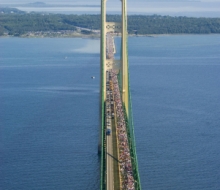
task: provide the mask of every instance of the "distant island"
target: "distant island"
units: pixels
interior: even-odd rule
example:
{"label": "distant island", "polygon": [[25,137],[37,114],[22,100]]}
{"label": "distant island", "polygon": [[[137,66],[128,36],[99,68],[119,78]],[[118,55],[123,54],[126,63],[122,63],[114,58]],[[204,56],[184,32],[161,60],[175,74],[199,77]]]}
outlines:
{"label": "distant island", "polygon": [[44,6],[46,6],[46,3],[42,2],[36,2],[32,3],[24,4],[28,6],[29,5],[30,6],[34,6],[38,7],[41,6],[39,7]]}
{"label": "distant island", "polygon": [[4,7],[10,8],[19,7],[31,7],[42,8],[55,7],[59,7],[57,6],[62,7],[100,7],[100,5],[85,5],[75,4],[77,5],[71,4],[59,4],[59,5],[51,3],[52,4],[47,4],[43,2],[34,2],[32,3],[20,3],[8,4],[4,4]]}
{"label": "distant island", "polygon": [[[52,4],[47,4],[43,2],[35,2],[33,3],[21,4],[18,6],[25,7],[57,7],[58,5],[56,4],[54,4],[50,3]],[[81,5],[67,4],[63,3],[65,4],[60,4],[59,3],[59,7],[100,7],[100,5]]]}
{"label": "distant island", "polygon": [[[61,37],[88,36],[99,37],[100,21],[100,15],[76,15],[33,13],[26,13],[13,8],[0,8],[0,36],[9,36],[32,37]],[[142,35],[175,34],[220,34],[220,18],[204,18],[182,17],[177,17],[154,15],[149,16],[141,15],[128,15],[128,31],[129,35]],[[120,15],[108,15],[107,18],[108,21],[116,22],[120,21]],[[42,4],[41,2],[37,2],[34,4]]]}

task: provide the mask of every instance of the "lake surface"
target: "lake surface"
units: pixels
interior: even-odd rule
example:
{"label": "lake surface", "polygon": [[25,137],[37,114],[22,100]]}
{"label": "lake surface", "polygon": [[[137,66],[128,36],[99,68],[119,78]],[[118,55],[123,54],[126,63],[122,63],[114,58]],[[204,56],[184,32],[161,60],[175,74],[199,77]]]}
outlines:
{"label": "lake surface", "polygon": [[[0,177],[0,187],[5,190],[14,189],[31,190],[65,189],[84,190],[99,189],[99,178],[100,162],[97,152],[99,129],[99,40],[72,38],[53,38],[34,39],[12,38],[0,38]],[[180,36],[129,37],[129,51],[130,77],[137,150],[142,189],[159,190],[218,190],[220,186],[220,98],[220,35],[184,35]],[[119,38],[116,38],[116,46],[120,44]],[[90,78],[95,75],[95,79]]]}
{"label": "lake surface", "polygon": [[[149,1],[143,0],[128,0],[127,3],[128,10],[128,14],[149,15],[157,14],[160,15],[180,16],[197,17],[220,17],[220,0],[204,0],[200,1],[184,0],[147,0]],[[101,0],[77,1],[72,0],[70,1],[62,1],[62,2],[54,0],[53,1],[45,0],[44,2],[49,5],[53,4],[58,6],[52,7],[23,7],[17,5],[13,6],[21,10],[29,12],[33,11],[38,12],[45,12],[67,14],[100,14],[100,7],[72,7],[68,5],[94,5],[101,6]],[[121,14],[121,1],[117,0],[108,0],[107,3],[107,10],[108,14]],[[0,4],[9,3],[13,0],[8,0],[5,2],[3,2],[7,0],[3,0]],[[67,5],[64,7],[59,5]],[[21,4],[26,2],[20,2]]]}

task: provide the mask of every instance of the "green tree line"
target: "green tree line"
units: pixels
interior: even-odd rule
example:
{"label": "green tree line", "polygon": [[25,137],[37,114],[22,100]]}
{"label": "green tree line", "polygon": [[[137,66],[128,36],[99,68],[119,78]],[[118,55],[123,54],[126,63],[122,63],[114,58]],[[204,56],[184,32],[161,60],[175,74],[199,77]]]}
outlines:
{"label": "green tree line", "polygon": [[[0,14],[0,35],[7,33],[10,35],[18,35],[18,36],[27,32],[42,31],[76,30],[76,26],[85,28],[94,29],[100,29],[100,15],[75,15],[53,14],[41,14],[37,13],[27,14],[5,13],[7,14]],[[150,34],[203,34],[220,33],[220,18],[204,18],[182,17],[161,16],[157,15],[148,16],[144,15],[128,15],[128,34],[144,34],[142,35]],[[119,15],[108,15],[106,21],[119,22],[121,18]]]}

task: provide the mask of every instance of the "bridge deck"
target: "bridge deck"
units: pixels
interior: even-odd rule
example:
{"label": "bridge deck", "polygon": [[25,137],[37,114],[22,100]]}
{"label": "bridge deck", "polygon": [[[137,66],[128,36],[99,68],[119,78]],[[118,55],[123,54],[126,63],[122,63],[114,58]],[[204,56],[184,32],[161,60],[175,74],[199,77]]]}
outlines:
{"label": "bridge deck", "polygon": [[[132,163],[130,153],[130,149],[128,140],[127,129],[124,110],[123,108],[117,74],[119,72],[113,69],[108,69],[106,72],[106,91],[105,112],[105,116],[106,154],[106,189],[109,190],[118,189],[122,189],[135,190],[135,183],[133,175]],[[107,58],[114,59],[114,40],[113,36],[108,32],[106,36],[107,41],[106,45],[107,47],[106,52]]]}
{"label": "bridge deck", "polygon": [[[101,39],[100,43],[101,49],[101,54],[100,58],[101,62],[100,67],[100,73],[101,77],[100,86],[100,125],[101,129],[99,147],[99,153],[101,153],[101,190],[141,190],[141,187],[138,169],[138,165],[136,153],[135,139],[134,132],[132,114],[132,109],[129,80],[129,73],[127,39],[127,0],[121,0],[122,9],[121,10],[121,22],[118,23],[114,22],[107,22],[106,7],[106,0],[101,0]],[[113,33],[121,33],[121,51],[119,60],[114,60],[114,55],[116,51],[114,42]]]}
{"label": "bridge deck", "polygon": [[[120,181],[120,189],[124,189],[133,190],[135,189],[135,184],[133,174],[132,165],[128,140],[127,131],[124,112],[121,99],[120,91],[118,83],[117,75],[116,71],[112,70],[108,70],[107,73],[108,78],[106,86],[107,86],[107,91],[106,108],[107,112],[106,119],[107,128],[108,128],[109,122],[109,117],[114,117],[116,122],[116,134],[115,132],[116,138],[115,136],[116,141],[114,143],[118,144],[117,145],[117,158],[113,159],[108,157],[107,161],[107,189],[111,189],[109,183],[113,183],[118,180]],[[114,178],[112,170],[113,170],[112,160],[118,164],[119,170],[119,179]],[[109,139],[113,140],[112,139],[109,134],[107,138],[107,154],[108,153],[113,153],[112,147],[112,142],[112,141],[109,142]],[[111,107],[110,112],[108,109]],[[112,148],[108,150],[108,147]],[[110,143],[111,143],[109,146],[108,143]],[[109,161],[111,162],[109,164],[108,161]],[[111,126],[113,126],[112,124],[111,122]],[[111,150],[112,152],[108,152]]]}

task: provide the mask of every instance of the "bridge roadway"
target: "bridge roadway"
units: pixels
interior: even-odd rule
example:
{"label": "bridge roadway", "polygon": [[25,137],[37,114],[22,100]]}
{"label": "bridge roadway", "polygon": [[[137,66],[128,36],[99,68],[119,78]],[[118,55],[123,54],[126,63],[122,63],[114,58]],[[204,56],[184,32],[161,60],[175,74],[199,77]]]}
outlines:
{"label": "bridge roadway", "polygon": [[[111,131],[110,135],[106,133],[106,189],[108,190],[121,189],[119,169],[118,156],[119,155],[115,152],[118,152],[117,138],[116,127],[117,126],[116,121],[116,113],[115,106],[113,89],[113,85],[111,73],[112,73],[112,69],[108,69],[107,71],[106,69],[106,87],[105,118],[105,122],[106,130],[111,129]],[[106,35],[106,58],[109,59],[114,60],[115,47],[114,46],[114,38],[112,34],[108,33]]]}
{"label": "bridge roadway", "polygon": [[[106,176],[107,186],[107,190],[114,190],[114,173],[113,152],[113,137],[112,133],[113,129],[112,122],[112,115],[114,111],[114,109],[112,109],[113,97],[112,89],[110,85],[110,74],[108,70],[106,73],[106,102],[105,115],[106,133],[106,169],[107,167]],[[110,133],[107,132],[108,129],[110,129]]]}
{"label": "bridge roadway", "polygon": [[113,155],[112,139],[112,135],[107,135],[107,139],[106,137],[107,144],[106,142],[107,146],[106,156],[107,164],[107,190],[114,190],[114,173],[113,168],[114,170],[113,162],[113,158],[109,155]]}
{"label": "bridge roadway", "polygon": [[[133,175],[132,166],[129,147],[126,126],[122,104],[120,96],[120,93],[116,71],[112,70],[106,70],[106,98],[105,115],[106,137],[106,190],[114,190],[114,188],[118,189],[122,189],[135,190],[135,183]],[[109,128],[111,131],[111,133],[108,133]]]}
{"label": "bridge roadway", "polygon": [[[100,84],[100,116],[100,125],[101,129],[99,147],[99,153],[101,153],[101,190],[141,190],[135,146],[135,142],[132,117],[132,112],[130,92],[129,81],[128,55],[127,42],[127,0],[120,0],[122,5],[121,14],[122,12],[121,22],[107,22],[106,5],[107,0],[101,0],[101,39],[100,44],[101,48],[100,61],[100,75],[101,79]],[[121,51],[119,60],[115,60],[114,56],[115,52],[114,35],[119,33],[121,34]]]}

